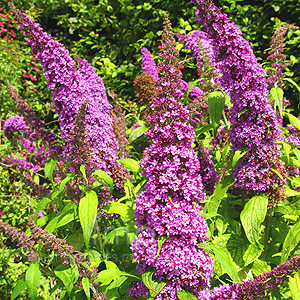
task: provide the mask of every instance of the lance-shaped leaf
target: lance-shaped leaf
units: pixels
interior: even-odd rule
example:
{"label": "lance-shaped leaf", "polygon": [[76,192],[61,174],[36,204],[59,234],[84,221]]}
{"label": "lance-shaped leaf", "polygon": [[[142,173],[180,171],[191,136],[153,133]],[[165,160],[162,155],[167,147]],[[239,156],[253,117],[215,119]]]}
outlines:
{"label": "lance-shaped leaf", "polygon": [[152,297],[156,297],[164,287],[166,284],[166,282],[153,280],[152,275],[153,277],[154,270],[146,270],[142,275],[142,280],[145,285],[149,290],[149,296]]}
{"label": "lance-shaped leaf", "polygon": [[79,208],[79,216],[80,222],[82,229],[86,247],[88,248],[89,246],[89,241],[93,231],[94,225],[96,220],[97,210],[98,200],[97,195],[95,191],[88,191],[84,197],[80,199]]}
{"label": "lance-shaped leaf", "polygon": [[29,267],[25,275],[25,281],[27,286],[29,290],[29,295],[31,299],[37,299],[37,293],[39,282],[41,276],[41,272],[39,268],[39,264],[38,261],[34,261]]}
{"label": "lance-shaped leaf", "polygon": [[289,286],[293,300],[299,300],[300,298],[300,272],[298,272],[293,276],[295,277],[290,277],[289,284]]}
{"label": "lance-shaped leaf", "polygon": [[218,91],[215,91],[208,95],[208,110],[210,118],[212,122],[212,123],[219,124],[225,104],[225,96],[222,92]]}
{"label": "lance-shaped leaf", "polygon": [[280,115],[282,118],[283,110],[283,95],[284,93],[282,89],[277,87],[278,88],[272,88],[270,92],[271,98],[272,99],[274,100],[278,107]]}
{"label": "lance-shaped leaf", "polygon": [[23,277],[17,281],[17,283],[14,288],[11,295],[11,300],[13,300],[17,298],[22,292],[23,290],[27,288],[27,285],[24,279],[24,277]]}
{"label": "lance-shaped leaf", "polygon": [[267,211],[268,200],[267,196],[263,195],[258,195],[260,196],[255,196],[248,201],[245,206],[240,216],[242,224],[249,242],[253,244],[257,242],[259,238],[260,232],[260,227],[265,218]]}

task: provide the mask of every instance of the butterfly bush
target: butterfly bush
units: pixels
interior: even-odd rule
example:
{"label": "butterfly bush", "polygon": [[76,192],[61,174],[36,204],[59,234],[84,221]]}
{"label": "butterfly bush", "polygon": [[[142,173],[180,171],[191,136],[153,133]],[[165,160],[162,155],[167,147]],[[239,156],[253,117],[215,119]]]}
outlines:
{"label": "butterfly bush", "polygon": [[76,61],[71,58],[67,49],[48,34],[44,32],[38,24],[12,5],[10,5],[12,11],[16,14],[19,26],[31,47],[32,51],[36,53],[36,57],[40,62],[44,70],[44,75],[48,81],[48,89],[53,92],[53,106],[58,116],[62,136],[66,143],[65,151],[68,152],[70,146],[68,141],[74,125],[77,113],[83,101],[87,100],[86,125],[87,139],[92,145],[92,156],[95,160],[98,168],[112,175],[115,165],[118,165],[117,158],[118,145],[113,131],[112,120],[110,113],[111,106],[108,101],[102,80],[97,74],[95,69],[85,60],[78,57]]}
{"label": "butterfly bush", "polygon": [[201,27],[206,33],[213,51],[212,59],[216,68],[222,76],[218,80],[222,87],[229,96],[233,105],[229,114],[229,119],[232,125],[230,132],[230,141],[234,150],[247,149],[247,153],[239,163],[234,172],[235,187],[243,189],[250,193],[253,191],[260,192],[268,191],[275,184],[282,186],[284,181],[271,169],[276,169],[279,173],[284,173],[284,167],[280,157],[280,152],[275,142],[279,136],[279,131],[278,122],[274,111],[269,103],[267,85],[265,73],[263,69],[258,63],[253,51],[247,41],[242,37],[242,33],[236,25],[230,22],[227,16],[209,0],[196,0],[191,2],[197,6],[196,19],[200,24]]}
{"label": "butterfly bush", "polygon": [[[201,208],[199,204],[205,199],[201,177],[198,173],[200,165],[195,152],[192,148],[195,136],[192,126],[187,124],[189,120],[189,112],[180,101],[184,95],[180,84],[178,84],[182,76],[178,59],[179,53],[175,48],[176,44],[171,30],[171,26],[166,16],[165,18],[160,60],[158,67],[160,78],[157,83],[157,93],[152,106],[153,112],[149,123],[154,125],[146,134],[152,141],[152,145],[145,150],[144,157],[141,162],[142,173],[147,176],[148,180],[145,190],[140,193],[136,200],[136,209],[135,213],[137,226],[141,231],[137,239],[133,241],[132,248],[133,256],[136,260],[140,273],[155,267],[154,276],[160,280],[165,279],[169,282],[158,297],[171,297],[175,292],[175,288],[179,289],[183,287],[195,293],[200,288],[209,286],[209,280],[213,270],[213,264],[208,254],[198,247],[198,242],[205,241],[207,234],[207,225],[201,214]],[[158,242],[163,236],[165,239],[158,255]]]}
{"label": "butterfly bush", "polygon": [[[159,79],[158,69],[152,56],[152,55],[147,48],[143,47],[141,50],[142,58],[143,72],[153,76],[154,80],[157,82]],[[194,100],[201,96],[203,94],[202,90],[195,86],[193,86],[189,94],[189,99]],[[187,93],[188,90],[190,86],[191,85],[182,79],[178,79],[178,84],[180,85],[183,90],[184,94]],[[180,67],[183,68],[183,66]]]}

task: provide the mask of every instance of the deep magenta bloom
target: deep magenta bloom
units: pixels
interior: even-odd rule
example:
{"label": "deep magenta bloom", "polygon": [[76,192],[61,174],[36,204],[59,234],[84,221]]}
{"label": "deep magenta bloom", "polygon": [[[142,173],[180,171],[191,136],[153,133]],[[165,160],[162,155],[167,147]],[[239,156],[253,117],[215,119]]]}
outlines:
{"label": "deep magenta bloom", "polygon": [[[179,53],[175,48],[176,44],[171,30],[169,21],[165,21],[165,27],[163,35],[162,48],[158,69],[160,77],[157,83],[157,92],[152,106],[153,112],[150,118],[150,124],[154,125],[146,134],[152,141],[152,145],[145,150],[145,155],[141,162],[142,173],[147,176],[148,181],[144,191],[140,193],[136,200],[136,223],[141,232],[136,240],[132,244],[133,255],[137,262],[138,267],[141,273],[150,268],[155,268],[154,276],[160,280],[168,280],[168,286],[161,296],[165,293],[172,299],[176,299],[176,288],[186,288],[192,292],[196,289],[201,289],[209,285],[210,278],[213,272],[213,266],[210,256],[198,247],[198,242],[205,241],[207,234],[207,225],[201,214],[201,208],[198,203],[204,200],[203,186],[201,177],[198,173],[200,165],[197,155],[192,147],[195,135],[192,125],[187,124],[190,119],[190,114],[180,101],[185,96],[180,82],[182,76],[178,59]],[[166,238],[158,255],[158,241],[161,236]]]}

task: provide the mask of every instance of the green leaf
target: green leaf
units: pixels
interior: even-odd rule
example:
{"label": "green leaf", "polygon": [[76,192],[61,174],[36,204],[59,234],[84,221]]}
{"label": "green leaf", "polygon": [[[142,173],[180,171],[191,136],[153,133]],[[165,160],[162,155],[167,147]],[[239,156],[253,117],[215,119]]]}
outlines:
{"label": "green leaf", "polygon": [[299,271],[293,276],[295,277],[290,277],[289,282],[289,287],[291,292],[292,298],[294,300],[299,300],[300,298],[300,273]]}
{"label": "green leaf", "polygon": [[299,92],[300,94],[300,88],[298,84],[290,78],[283,78],[284,81],[288,81],[289,82],[295,86]]}
{"label": "green leaf", "polygon": [[271,98],[275,101],[279,109],[280,116],[282,117],[283,115],[283,97],[284,93],[282,89],[277,87],[275,88],[271,88],[270,95],[271,93]]}
{"label": "green leaf", "polygon": [[157,296],[164,287],[166,284],[166,282],[153,280],[152,275],[153,277],[154,270],[146,270],[142,275],[142,280],[145,285],[149,290],[149,294],[152,298],[153,297]]}
{"label": "green leaf", "polygon": [[236,282],[240,282],[238,275],[237,269],[236,268],[231,257],[228,252],[225,251],[221,248],[215,245],[210,245],[215,254],[215,260],[219,261],[221,265],[225,271],[231,278],[232,280]]}
{"label": "green leaf", "polygon": [[284,183],[285,181],[283,177],[281,173],[280,175],[280,172],[278,170],[271,168],[270,167],[270,171],[274,172]]}
{"label": "green leaf", "polygon": [[136,140],[136,139],[144,134],[149,128],[146,126],[141,126],[137,128],[132,131],[129,137],[129,143],[131,143]]}
{"label": "green leaf", "polygon": [[33,220],[36,222],[38,218],[38,215],[39,211],[40,211],[46,207],[48,203],[50,203],[52,201],[50,196],[49,198],[49,195],[45,197],[38,203],[35,214],[34,215]]}
{"label": "green leaf", "polygon": [[54,192],[49,195],[49,198],[50,196],[52,200],[58,196],[59,195],[60,195],[63,190],[65,186],[73,177],[72,176],[68,176],[62,180],[60,184],[59,190]]}
{"label": "green leaf", "polygon": [[235,168],[238,162],[247,152],[248,151],[236,150],[232,159],[232,168]]}
{"label": "green leaf", "polygon": [[290,157],[290,152],[292,147],[288,143],[282,142],[284,153],[287,159],[287,163],[289,163]]}
{"label": "green leaf", "polygon": [[228,189],[232,186],[234,182],[232,176],[226,176],[222,181],[221,183],[217,185],[213,194],[205,204],[205,209],[208,213],[213,214],[215,214],[218,210],[218,208],[222,199],[224,198]]}
{"label": "green leaf", "polygon": [[69,235],[66,241],[67,241],[67,243],[73,247],[75,251],[82,252],[84,249],[84,239],[83,234],[76,232],[76,233]]}
{"label": "green leaf", "polygon": [[80,170],[83,176],[86,181],[87,185],[88,184],[88,180],[86,174],[85,167],[86,166],[82,165],[80,166]]}
{"label": "green leaf", "polygon": [[300,168],[300,162],[299,160],[292,157],[289,157],[289,160],[286,156],[282,156],[282,160],[288,165],[294,168]]}
{"label": "green leaf", "polygon": [[97,170],[92,173],[93,177],[95,174],[98,178],[99,179],[103,181],[109,185],[112,191],[113,187],[114,189],[114,184],[112,179],[108,174],[101,170]]}
{"label": "green leaf", "polygon": [[45,228],[45,230],[49,230],[47,231],[52,232],[56,229],[65,225],[69,223],[75,219],[75,215],[74,206],[78,207],[77,206],[77,204],[71,203],[69,203],[63,210],[61,214],[57,216],[50,221]]}
{"label": "green leaf", "polygon": [[208,124],[206,125],[205,125],[198,129],[198,127],[195,132],[197,136],[197,137],[201,134],[215,127],[214,126],[213,124]]}
{"label": "green leaf", "polygon": [[37,299],[37,293],[40,277],[41,279],[41,273],[38,260],[36,261],[31,264],[26,272],[25,277],[25,281],[27,286],[29,290],[29,295],[31,299]]}
{"label": "green leaf", "polygon": [[293,115],[286,112],[283,114],[288,117],[291,124],[294,126],[299,130],[300,130],[300,120],[296,117]]}
{"label": "green leaf", "polygon": [[300,194],[300,192],[294,190],[289,188],[287,185],[285,188],[284,194],[288,197],[299,196]]}
{"label": "green leaf", "polygon": [[22,278],[18,280],[12,292],[11,296],[11,300],[13,300],[19,296],[22,292],[23,290],[27,288],[27,285],[24,279],[24,277],[22,277]]}
{"label": "green leaf", "polygon": [[[255,244],[250,244],[246,238],[247,237],[243,238],[238,235],[234,234],[225,234],[215,238],[214,237],[213,244],[224,251],[229,253],[236,267],[237,271],[239,271],[250,264],[254,261],[261,255],[262,251],[260,247]],[[223,273],[218,274],[220,277]]]}
{"label": "green leaf", "polygon": [[200,81],[202,80],[200,79],[198,79],[190,83],[189,87],[184,97],[184,103],[188,103],[188,101],[189,95],[193,87]]}
{"label": "green leaf", "polygon": [[241,221],[247,237],[250,242],[254,244],[258,241],[260,233],[260,228],[261,224],[264,220],[267,212],[268,199],[267,196],[263,195],[261,196],[255,196],[248,201],[240,215]]}
{"label": "green leaf", "polygon": [[119,300],[121,297],[119,290],[122,284],[126,281],[128,277],[124,276],[121,276],[113,281],[105,290],[106,294],[106,298],[112,300]]}
{"label": "green leaf", "polygon": [[104,270],[99,273],[94,280],[94,282],[101,282],[101,285],[106,285],[110,284],[112,280],[115,280],[122,276],[132,277],[137,279],[140,280],[140,278],[136,276],[129,273],[124,272],[119,270],[120,269],[106,269],[108,270]]}
{"label": "green leaf", "polygon": [[106,213],[110,214],[112,213],[119,214],[125,223],[126,222],[134,219],[134,211],[129,205],[122,203],[116,202],[112,202],[107,204],[100,209],[104,210]]}
{"label": "green leaf", "polygon": [[290,228],[283,244],[282,250],[281,261],[282,262],[286,262],[284,261],[288,260],[290,254],[300,242],[300,221],[299,221]]}
{"label": "green leaf", "polygon": [[54,271],[55,275],[61,280],[65,287],[69,296],[69,298],[72,293],[73,284],[77,282],[79,273],[78,272],[78,268],[76,264],[74,264],[70,267],[67,267],[63,265],[61,265],[55,268]]}
{"label": "green leaf", "polygon": [[89,248],[89,241],[93,231],[94,226],[96,219],[97,213],[98,199],[97,195],[95,191],[88,191],[84,197],[80,199],[79,208],[79,216],[80,222],[83,232],[86,248]]}
{"label": "green leaf", "polygon": [[160,235],[158,239],[158,248],[156,257],[158,257],[160,253],[161,249],[162,246],[165,241],[167,240],[168,236],[162,236]]}
{"label": "green leaf", "polygon": [[46,300],[52,300],[54,299],[58,289],[61,288],[61,284],[59,283],[57,283],[49,292],[50,294],[49,298]]}
{"label": "green leaf", "polygon": [[113,244],[114,244],[115,237],[118,236],[122,237],[126,234],[127,230],[127,228],[125,227],[118,227],[114,229],[108,233],[106,238],[108,243]]}
{"label": "green leaf", "polygon": [[90,300],[90,294],[89,279],[87,277],[83,277],[82,280],[82,286],[85,293],[88,299],[89,300]]}
{"label": "green leaf", "polygon": [[53,170],[57,163],[57,161],[56,160],[52,160],[50,161],[45,164],[44,171],[46,178],[48,178],[51,182],[53,185]]}
{"label": "green leaf", "polygon": [[140,171],[140,167],[139,162],[133,159],[129,158],[123,158],[125,159],[121,159],[117,160],[121,163],[121,165],[130,171],[135,174],[139,172]]}
{"label": "green leaf", "polygon": [[180,290],[182,291],[176,291],[177,296],[179,299],[180,300],[197,300],[198,298],[192,294],[185,290]]}
{"label": "green leaf", "polygon": [[222,92],[218,91],[215,91],[208,95],[208,110],[210,118],[212,122],[212,123],[219,124],[220,120],[221,120],[222,114],[225,104],[225,96]]}

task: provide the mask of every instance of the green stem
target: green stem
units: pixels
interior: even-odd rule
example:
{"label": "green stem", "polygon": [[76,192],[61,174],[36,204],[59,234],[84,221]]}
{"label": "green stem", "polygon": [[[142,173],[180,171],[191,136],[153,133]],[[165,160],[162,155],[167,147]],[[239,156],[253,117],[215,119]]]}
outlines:
{"label": "green stem", "polygon": [[103,247],[103,245],[100,232],[99,226],[97,221],[96,219],[95,224],[96,230],[99,242],[100,248],[105,258],[105,253]]}
{"label": "green stem", "polygon": [[262,254],[262,258],[265,259],[267,255],[268,244],[270,231],[271,227],[271,210],[270,208],[267,212],[267,214],[265,220],[265,227],[264,244],[264,249]]}

